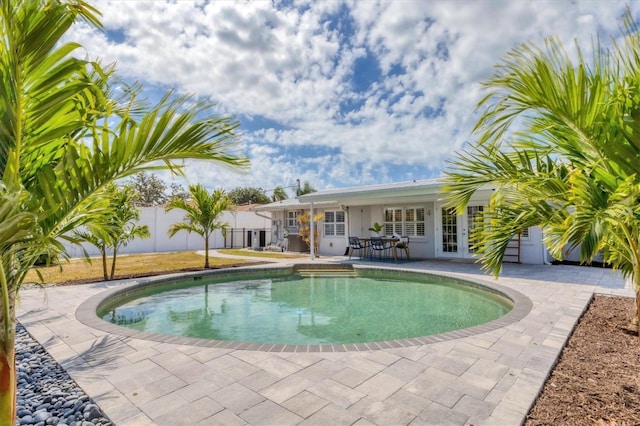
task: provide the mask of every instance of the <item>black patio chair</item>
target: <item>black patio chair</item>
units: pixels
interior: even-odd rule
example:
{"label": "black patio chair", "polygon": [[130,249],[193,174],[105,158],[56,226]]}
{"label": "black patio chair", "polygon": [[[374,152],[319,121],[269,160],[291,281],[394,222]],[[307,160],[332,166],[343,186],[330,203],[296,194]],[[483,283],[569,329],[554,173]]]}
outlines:
{"label": "black patio chair", "polygon": [[385,243],[381,237],[371,237],[370,241],[370,245],[373,252],[371,253],[378,253],[378,257],[388,257],[390,250],[392,246],[391,244]]}
{"label": "black patio chair", "polygon": [[367,244],[362,242],[358,237],[349,237],[349,258],[350,260],[352,255],[355,250],[359,250],[359,255],[361,259],[363,256],[363,250],[366,254]]}

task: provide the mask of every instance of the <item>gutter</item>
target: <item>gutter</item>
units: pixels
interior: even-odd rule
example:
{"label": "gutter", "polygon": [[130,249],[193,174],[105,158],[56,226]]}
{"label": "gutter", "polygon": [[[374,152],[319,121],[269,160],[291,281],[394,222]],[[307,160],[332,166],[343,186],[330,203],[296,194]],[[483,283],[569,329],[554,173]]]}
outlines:
{"label": "gutter", "polygon": [[253,211],[253,213],[260,217],[265,218],[263,219],[268,219],[270,222],[272,219],[272,217],[270,216],[266,216],[257,211]]}

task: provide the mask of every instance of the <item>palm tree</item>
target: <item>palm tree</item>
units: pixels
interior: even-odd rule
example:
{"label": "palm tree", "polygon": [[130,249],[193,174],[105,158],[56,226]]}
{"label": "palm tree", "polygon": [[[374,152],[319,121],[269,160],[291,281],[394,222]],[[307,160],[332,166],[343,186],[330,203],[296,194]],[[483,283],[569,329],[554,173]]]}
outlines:
{"label": "palm tree", "polygon": [[138,101],[139,87],[118,85],[119,98],[110,87],[115,75],[113,68],[103,69],[99,63],[75,58],[71,55],[81,45],[63,40],[63,36],[74,22],[82,19],[95,26],[100,25],[95,9],[81,0],[67,2],[52,0],[45,2],[0,2],[0,199],[0,424],[13,424],[15,420],[16,384],[15,359],[15,300],[21,284],[34,261],[42,252],[65,251],[60,239],[77,242],[70,232],[102,216],[105,206],[95,196],[109,183],[136,173],[164,168],[179,172],[182,159],[192,158],[215,161],[232,168],[247,166],[247,160],[235,152],[238,141],[235,131],[239,123],[232,118],[213,115],[211,101],[192,102],[189,96],[172,99],[170,92],[156,105],[147,106]]}
{"label": "palm tree", "polygon": [[[129,186],[119,187],[114,184],[109,184],[104,190],[100,199],[107,204],[107,213],[87,224],[84,230],[74,231],[74,235],[79,239],[87,242],[97,247],[101,254],[104,280],[114,280],[118,250],[136,238],[150,238],[149,226],[140,226],[135,224],[140,218],[140,212],[134,204],[137,197],[133,189]],[[112,252],[111,270],[109,274],[107,267],[107,253],[110,248]]]}
{"label": "palm tree", "polygon": [[128,243],[137,238],[145,239],[150,237],[149,226],[142,226],[135,224],[140,218],[140,210],[136,208],[135,203],[136,195],[131,188],[126,187],[112,189],[114,192],[112,196],[112,206],[114,213],[110,218],[109,229],[118,231],[110,235],[110,247],[112,251],[112,261],[109,279],[113,280],[115,275],[117,255],[120,248],[125,247]]}
{"label": "palm tree", "polygon": [[590,262],[598,253],[634,283],[640,316],[640,151],[640,45],[640,38],[631,13],[627,10],[622,27],[623,38],[607,50],[596,44],[591,62],[587,62],[579,47],[577,60],[572,60],[558,40],[548,39],[544,50],[528,43],[511,51],[485,85],[489,92],[478,104],[484,110],[474,130],[479,139],[471,149],[457,154],[446,177],[447,185],[444,190],[451,205],[463,210],[477,189],[490,185],[495,188],[488,207],[474,234],[484,267],[497,275],[510,238],[524,229],[536,225],[544,228],[546,244],[555,257],[560,258],[567,248],[580,247],[581,262]]}
{"label": "palm tree", "polygon": [[170,226],[168,233],[171,238],[178,232],[183,230],[189,233],[193,232],[203,237],[205,244],[205,268],[209,268],[209,240],[211,235],[215,230],[221,229],[224,235],[228,228],[228,224],[219,220],[221,214],[232,207],[233,203],[231,199],[224,190],[219,189],[209,193],[201,184],[189,185],[189,192],[191,196],[191,200],[186,201],[179,198],[174,198],[167,204],[166,211],[180,209],[185,211],[184,222],[176,223]]}
{"label": "palm tree", "polygon": [[280,201],[284,200],[288,198],[288,196],[285,190],[282,186],[277,186],[277,187],[273,189],[272,200],[273,202]]}
{"label": "palm tree", "polygon": [[296,189],[296,196],[299,196],[315,192],[317,192],[317,190],[311,186],[310,182],[305,181],[302,187],[302,189],[299,185]]}

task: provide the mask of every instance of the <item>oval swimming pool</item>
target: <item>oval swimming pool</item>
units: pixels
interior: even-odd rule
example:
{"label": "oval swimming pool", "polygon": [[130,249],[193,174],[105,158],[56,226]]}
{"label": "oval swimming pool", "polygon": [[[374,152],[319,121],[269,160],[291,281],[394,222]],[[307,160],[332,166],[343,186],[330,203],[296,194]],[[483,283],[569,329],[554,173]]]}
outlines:
{"label": "oval swimming pool", "polygon": [[514,301],[502,293],[483,286],[442,276],[410,272],[358,269],[357,272],[321,272],[301,273],[289,270],[265,270],[222,274],[158,283],[111,297],[98,306],[98,316],[109,323],[143,332],[211,340],[284,345],[327,345],[390,341],[440,334],[484,324],[502,317],[513,309]]}

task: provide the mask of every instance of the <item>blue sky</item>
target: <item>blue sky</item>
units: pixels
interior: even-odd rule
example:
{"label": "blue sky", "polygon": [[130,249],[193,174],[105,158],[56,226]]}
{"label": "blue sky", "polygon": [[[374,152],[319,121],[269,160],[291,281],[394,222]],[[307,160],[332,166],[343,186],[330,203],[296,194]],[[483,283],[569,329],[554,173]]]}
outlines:
{"label": "blue sky", "polygon": [[[151,97],[170,88],[215,100],[222,113],[235,115],[241,122],[242,148],[251,160],[251,171],[244,175],[200,162],[187,162],[186,179],[163,176],[166,181],[184,184],[199,182],[211,189],[251,186],[269,189],[294,185],[297,179],[323,189],[439,177],[453,153],[471,140],[470,132],[477,118],[475,106],[482,95],[481,82],[490,76],[493,68],[510,49],[527,40],[542,46],[545,37],[558,36],[570,51],[576,38],[587,52],[594,34],[606,41],[616,34],[626,3],[622,1],[498,0],[295,1],[137,1],[94,1],[103,15],[104,32],[76,25],[69,36],[82,44],[87,55],[107,63],[116,62],[119,74],[127,79],[142,81]],[[629,2],[634,14],[640,10],[639,1]]]}

